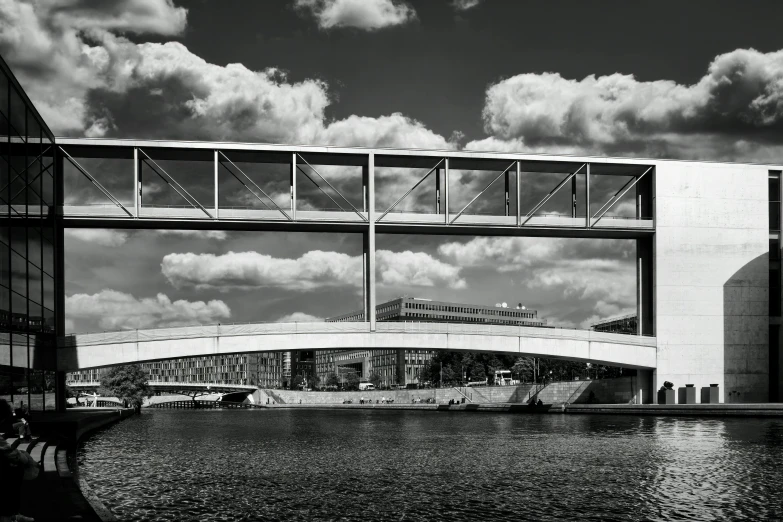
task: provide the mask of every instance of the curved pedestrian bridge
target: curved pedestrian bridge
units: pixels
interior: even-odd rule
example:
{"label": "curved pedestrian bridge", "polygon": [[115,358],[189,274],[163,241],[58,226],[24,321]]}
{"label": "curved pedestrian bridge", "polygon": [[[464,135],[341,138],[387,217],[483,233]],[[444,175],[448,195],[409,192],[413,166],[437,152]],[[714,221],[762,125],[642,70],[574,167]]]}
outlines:
{"label": "curved pedestrian bridge", "polygon": [[564,359],[640,369],[656,369],[657,338],[582,330],[491,325],[413,322],[378,322],[373,332],[367,322],[314,322],[310,323],[268,323],[198,326],[85,334],[66,336],[59,341],[58,368],[67,371],[157,360],[223,354],[324,349],[413,349],[501,353]]}

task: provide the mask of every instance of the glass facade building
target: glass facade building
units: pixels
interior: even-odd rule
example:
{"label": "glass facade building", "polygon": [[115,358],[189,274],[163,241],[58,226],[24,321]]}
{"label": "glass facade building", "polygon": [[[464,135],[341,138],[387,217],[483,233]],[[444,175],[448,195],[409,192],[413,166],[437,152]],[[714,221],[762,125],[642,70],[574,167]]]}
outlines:
{"label": "glass facade building", "polygon": [[57,272],[58,239],[56,217],[57,169],[55,158],[54,137],[4,62],[0,59],[0,181],[0,315],[0,396],[18,406],[21,401],[28,404],[31,410],[57,409],[56,339],[58,332],[58,294],[57,281],[62,279]]}

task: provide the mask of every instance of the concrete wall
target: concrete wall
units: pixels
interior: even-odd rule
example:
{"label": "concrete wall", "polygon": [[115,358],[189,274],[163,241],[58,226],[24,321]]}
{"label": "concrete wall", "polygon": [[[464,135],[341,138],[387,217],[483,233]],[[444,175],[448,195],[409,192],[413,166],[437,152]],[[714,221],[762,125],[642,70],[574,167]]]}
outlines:
{"label": "concrete wall", "polygon": [[656,234],[654,243],[656,310],[655,332],[658,342],[657,370],[653,378],[655,390],[668,380],[678,387],[693,383],[698,388],[714,383],[720,384],[722,402],[758,402],[768,400],[768,169],[760,166],[682,162],[659,162],[656,169],[655,188]]}

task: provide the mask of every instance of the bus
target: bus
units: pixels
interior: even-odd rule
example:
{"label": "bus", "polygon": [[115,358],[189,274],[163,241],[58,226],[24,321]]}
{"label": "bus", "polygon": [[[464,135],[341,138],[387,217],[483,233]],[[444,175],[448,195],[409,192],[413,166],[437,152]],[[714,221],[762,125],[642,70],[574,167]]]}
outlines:
{"label": "bus", "polygon": [[359,385],[359,390],[362,391],[371,391],[375,390],[375,386],[372,383],[368,382],[360,382]]}

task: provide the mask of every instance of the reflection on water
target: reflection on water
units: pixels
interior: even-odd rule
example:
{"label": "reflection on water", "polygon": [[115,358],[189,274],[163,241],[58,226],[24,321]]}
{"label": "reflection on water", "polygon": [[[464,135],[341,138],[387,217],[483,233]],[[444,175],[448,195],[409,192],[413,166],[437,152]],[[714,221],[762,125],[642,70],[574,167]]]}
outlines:
{"label": "reflection on water", "polygon": [[477,414],[403,411],[206,410],[152,410],[113,426],[86,440],[78,454],[80,470],[97,494],[120,520],[413,520],[521,520],[580,519],[665,520],[764,519],[783,517],[783,420],[752,419],[697,419],[609,416]]}

